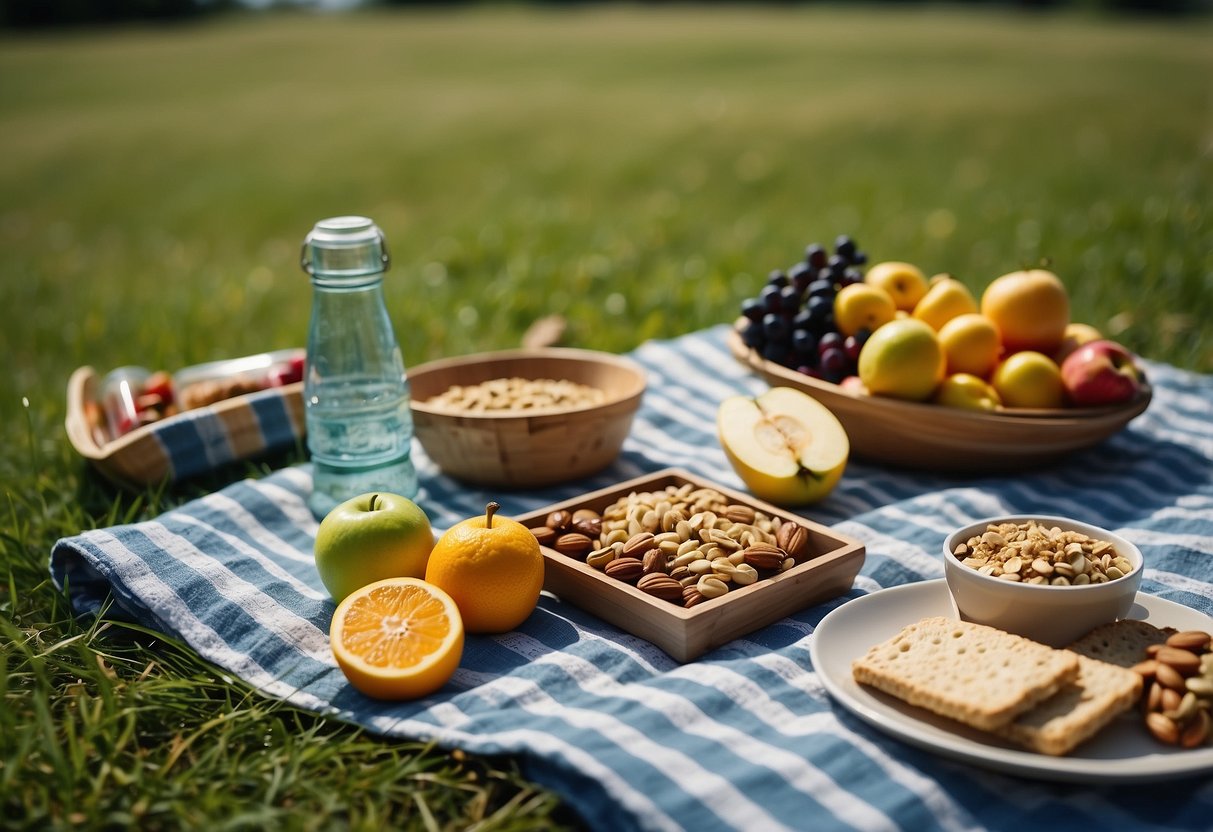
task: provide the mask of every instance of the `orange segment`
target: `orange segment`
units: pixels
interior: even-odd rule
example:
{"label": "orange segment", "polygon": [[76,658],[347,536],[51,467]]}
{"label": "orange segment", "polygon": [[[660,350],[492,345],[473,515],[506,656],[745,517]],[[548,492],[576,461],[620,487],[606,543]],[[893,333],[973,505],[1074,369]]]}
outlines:
{"label": "orange segment", "polygon": [[353,686],[371,697],[394,700],[419,698],[437,690],[452,676],[460,661],[464,640],[464,627],[456,603],[445,591],[420,579],[402,577],[382,580],[368,585],[348,595],[335,610],[330,631],[330,642],[335,659]]}

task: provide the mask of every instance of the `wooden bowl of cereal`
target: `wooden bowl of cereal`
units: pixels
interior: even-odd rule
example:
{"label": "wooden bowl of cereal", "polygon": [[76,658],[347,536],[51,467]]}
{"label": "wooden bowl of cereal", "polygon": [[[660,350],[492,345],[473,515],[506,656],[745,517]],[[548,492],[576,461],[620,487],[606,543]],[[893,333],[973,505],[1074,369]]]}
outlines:
{"label": "wooden bowl of cereal", "polygon": [[1014,515],[986,518],[957,529],[944,540],[943,549],[945,580],[961,617],[1057,647],[1066,645],[1100,625],[1123,618],[1130,612],[1142,581],[1143,559],[1138,546],[1109,530],[1068,518],[1040,515]]}
{"label": "wooden bowl of cereal", "polygon": [[618,456],[646,387],[645,372],[634,362],[611,353],[563,348],[496,351],[437,360],[409,370],[415,433],[427,455],[447,475],[477,485],[510,488],[540,487],[578,479],[603,469]]}

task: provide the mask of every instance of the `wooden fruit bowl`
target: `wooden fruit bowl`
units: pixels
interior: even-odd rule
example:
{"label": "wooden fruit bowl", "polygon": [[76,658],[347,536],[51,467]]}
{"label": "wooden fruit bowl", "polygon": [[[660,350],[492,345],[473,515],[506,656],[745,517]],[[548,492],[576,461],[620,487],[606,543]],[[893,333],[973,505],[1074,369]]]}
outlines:
{"label": "wooden fruit bowl", "polygon": [[629,583],[612,578],[578,558],[541,546],[545,562],[544,590],[634,635],[651,642],[679,662],[689,662],[712,649],[816,604],[848,592],[865,560],[865,547],[860,541],[810,520],[673,467],[551,505],[514,518],[529,528],[541,527],[550,513],[561,509],[571,513],[583,508],[601,512],[620,498],[636,492],[652,492],[687,484],[720,492],[732,503],[748,506],[769,516],[795,522],[809,530],[809,545],[793,568],[689,608],[648,594]]}
{"label": "wooden fruit bowl", "polygon": [[860,458],[924,470],[976,472],[1003,472],[1020,470],[1052,462],[1076,450],[1092,446],[1113,435],[1147,408],[1153,393],[1147,384],[1133,401],[1118,406],[1045,410],[1018,409],[984,412],[868,395],[819,380],[766,360],[745,345],[735,328],[726,337],[733,356],[775,386],[787,386],[802,390],[829,408],[841,421],[848,434],[854,454]]}
{"label": "wooden fruit bowl", "polygon": [[[449,476],[474,484],[506,488],[538,487],[577,479],[603,469],[618,456],[644,392],[647,380],[642,367],[627,359],[610,353],[564,348],[506,350],[442,359],[411,368],[408,375],[411,388],[411,407],[416,436],[429,457]],[[428,402],[454,385],[471,386],[493,379],[513,378],[566,380],[601,389],[606,395],[602,404],[559,411],[456,413]]]}

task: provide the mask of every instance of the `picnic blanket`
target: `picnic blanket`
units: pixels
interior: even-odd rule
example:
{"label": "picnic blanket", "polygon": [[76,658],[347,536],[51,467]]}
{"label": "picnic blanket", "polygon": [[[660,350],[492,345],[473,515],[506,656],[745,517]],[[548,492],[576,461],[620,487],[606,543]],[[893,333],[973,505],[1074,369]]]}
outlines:
{"label": "picnic blanket", "polygon": [[[317,524],[304,503],[311,483],[308,466],[291,467],[257,480],[241,481],[147,522],[85,532],[54,545],[50,571],[80,613],[97,612],[111,595],[117,612],[186,642],[211,662],[270,696],[390,736],[432,739],[442,746],[486,754],[516,754],[526,776],[558,793],[595,830],[1076,828],[1213,829],[1213,775],[1145,786],[1052,783],[992,772],[911,747],[861,722],[827,696],[809,658],[814,627],[839,604],[881,588],[942,577],[941,544],[951,528],[998,513],[1062,514],[1110,528],[1139,545],[1145,556],[1143,591],[1213,613],[1213,378],[1146,362],[1155,391],[1151,407],[1122,433],[1057,465],[1012,476],[948,476],[893,469],[853,459],[834,494],[801,514],[863,540],[867,560],[851,591],[680,665],[653,646],[548,595],[515,633],[468,637],[460,668],[443,691],[421,701],[393,704],[368,700],[349,686],[331,656],[327,631],[334,606],[317,578],[311,554]],[[445,478],[418,449],[421,503],[438,531],[481,511],[492,497],[507,517],[666,467],[678,466],[720,484],[742,489],[715,439],[714,414],[724,396],[767,386],[729,356],[723,325],[667,341],[646,342],[632,354],[650,374],[647,393],[621,457],[610,469],[584,481],[537,492],[487,494]]]}

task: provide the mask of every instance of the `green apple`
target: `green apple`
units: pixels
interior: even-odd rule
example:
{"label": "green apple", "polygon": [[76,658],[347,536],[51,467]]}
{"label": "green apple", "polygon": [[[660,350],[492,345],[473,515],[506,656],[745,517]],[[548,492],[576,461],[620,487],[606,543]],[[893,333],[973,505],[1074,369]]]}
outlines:
{"label": "green apple", "polygon": [[934,402],[945,406],[984,411],[993,411],[1001,407],[1001,400],[996,390],[982,378],[968,373],[955,373],[944,379],[933,398]]}
{"label": "green apple", "polygon": [[936,332],[926,323],[915,318],[902,318],[893,321],[875,331],[863,346],[858,359],[858,375],[871,394],[918,401],[928,399],[944,379],[946,364],[945,353]]}
{"label": "green apple", "polygon": [[434,536],[428,516],[414,502],[400,495],[379,492],[362,494],[338,505],[325,516],[319,527],[314,548],[315,563],[322,582],[337,603],[355,590],[381,579],[393,577],[424,577],[429,556],[434,544]]}
{"label": "green apple", "polygon": [[717,414],[717,429],[722,448],[737,474],[755,496],[781,506],[803,505],[824,499],[840,481],[849,456],[849,439],[842,425],[830,410],[807,394],[793,388],[775,387],[755,397],[734,396],[722,401]]}
{"label": "green apple", "polygon": [[883,289],[893,300],[897,309],[910,312],[928,292],[929,285],[925,276],[919,268],[909,263],[893,261],[887,261],[873,265],[867,272],[864,278],[865,283]]}

